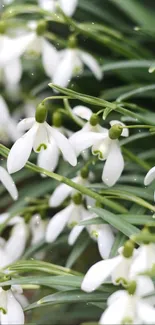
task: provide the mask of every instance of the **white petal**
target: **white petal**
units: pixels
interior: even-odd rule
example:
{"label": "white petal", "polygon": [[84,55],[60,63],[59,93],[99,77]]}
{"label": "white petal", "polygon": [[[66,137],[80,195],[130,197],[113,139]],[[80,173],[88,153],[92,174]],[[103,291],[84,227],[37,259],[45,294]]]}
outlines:
{"label": "white petal", "polygon": [[84,132],[81,130],[72,135],[69,140],[76,153],[77,156],[83,151],[88,148],[92,146],[95,143],[107,137],[107,135],[105,134],[94,132]]}
{"label": "white petal", "polygon": [[9,136],[12,141],[15,141],[22,135],[20,131],[18,130],[16,121],[12,118],[10,117],[8,120],[7,124],[6,128],[7,126],[7,131]]}
{"label": "white petal", "polygon": [[19,303],[15,298],[10,289],[7,293],[7,314],[5,314],[1,313],[1,324],[7,324],[5,325],[14,324],[20,325],[24,324],[24,313],[22,309],[22,308]]}
{"label": "white petal", "polygon": [[62,9],[66,15],[71,16],[72,16],[75,11],[76,7],[78,3],[78,0],[60,0],[60,4]]}
{"label": "white petal", "polygon": [[7,163],[7,167],[10,174],[18,171],[24,167],[31,153],[33,145],[36,132],[37,128],[36,127],[37,125],[35,124],[27,133],[16,141],[12,147],[8,156]]}
{"label": "white petal", "polygon": [[52,218],[49,223],[47,227],[45,238],[46,238],[46,242],[51,242],[55,241],[57,237],[58,237],[65,227],[68,221],[73,210],[73,205],[69,205],[64,209],[59,212],[53,217]]}
{"label": "white petal", "polygon": [[98,232],[98,237],[97,239],[99,251],[102,258],[104,259],[108,258],[115,238],[113,234],[112,230],[110,226],[105,224],[101,228]]}
{"label": "white petal", "polygon": [[20,223],[15,225],[12,230],[11,236],[10,237],[6,243],[5,248],[6,253],[10,256],[10,263],[15,261],[19,259],[22,255],[24,252],[26,245],[28,235],[27,231],[27,227],[24,222],[20,222]]}
{"label": "white petal", "polygon": [[10,194],[14,200],[17,200],[18,198],[18,192],[14,182],[12,178],[8,173],[3,167],[0,167],[0,180]]}
{"label": "white petal", "polygon": [[33,117],[29,117],[31,118],[26,118],[21,120],[18,124],[17,126],[18,130],[22,131],[23,132],[24,132],[32,127],[35,122],[35,118]]}
{"label": "white petal", "polygon": [[80,105],[76,106],[72,109],[72,111],[73,113],[78,116],[89,121],[92,114],[91,108],[90,110],[88,107]]}
{"label": "white petal", "polygon": [[[60,184],[54,191],[49,200],[49,206],[52,207],[56,207],[63,203],[64,200],[72,193],[73,189],[73,188],[65,184]],[[76,183],[78,179],[78,177],[76,177],[71,180],[74,181]]]}
{"label": "white petal", "polygon": [[[124,128],[123,127],[121,136],[126,137],[130,136],[129,135],[129,129],[128,128]],[[122,125],[120,126],[125,126],[125,124],[117,120],[114,120],[110,121],[110,123],[111,126],[118,124]]]}
{"label": "white petal", "polygon": [[36,36],[33,32],[31,33],[17,37],[12,39],[8,39],[5,43],[0,53],[0,65],[6,64],[15,59],[19,57],[24,53],[31,42],[33,42]]}
{"label": "white petal", "polygon": [[129,276],[130,266],[131,266],[132,258],[126,258],[122,256],[121,255],[121,259],[120,263],[115,269],[112,273],[112,281],[115,285],[116,284],[118,279],[121,279],[128,280]]}
{"label": "white petal", "polygon": [[29,305],[29,301],[28,301],[27,297],[22,294],[14,292],[14,296],[15,298],[19,303],[23,309],[27,307]]}
{"label": "white petal", "polygon": [[55,9],[55,1],[51,0],[38,0],[38,3],[41,8],[45,10],[53,12]]}
{"label": "white petal", "polygon": [[68,139],[56,129],[52,127],[50,127],[50,131],[51,135],[54,139],[58,147],[62,153],[63,156],[65,160],[69,162],[72,166],[76,166],[77,162],[76,156],[71,144],[70,143]]}
{"label": "white petal", "polygon": [[62,87],[67,87],[67,86],[71,79],[73,74],[75,61],[76,57],[76,53],[75,50],[67,50],[63,58],[59,63],[57,68],[54,73],[53,80],[52,80],[54,84],[58,85]]}
{"label": "white petal", "polygon": [[58,53],[55,47],[50,43],[44,39],[42,41],[42,60],[43,66],[47,75],[48,76],[52,79],[54,71],[56,70],[58,63],[59,58],[58,57]]}
{"label": "white petal", "polygon": [[118,290],[116,291],[112,294],[110,296],[107,301],[108,306],[109,306],[114,303],[114,302],[120,298],[124,297],[125,298],[126,298],[128,294],[127,293],[125,290]]}
{"label": "white petal", "polygon": [[16,58],[7,63],[4,67],[4,75],[6,82],[6,83],[14,85],[14,84],[18,84],[20,81],[22,74],[22,66],[21,62],[19,58]]}
{"label": "white petal", "polygon": [[126,299],[125,300],[123,296],[122,298],[118,299],[112,304],[108,307],[102,315],[100,319],[99,324],[104,325],[109,325],[122,324],[122,321],[125,316],[126,316],[125,314],[127,302]]}
{"label": "white petal", "polygon": [[48,128],[45,126],[48,124],[44,123],[36,123],[38,124],[38,128],[36,134],[35,133],[35,138],[33,146],[33,150],[37,153],[41,151],[43,149],[47,149],[48,144],[50,143],[50,139],[48,131]]}
{"label": "white petal", "polygon": [[54,171],[56,168],[58,164],[59,158],[59,150],[57,146],[55,141],[50,141],[52,142],[48,145],[46,150],[41,150],[39,154],[38,155],[38,160],[37,162],[38,166],[46,170],[50,171]]}
{"label": "white petal", "polygon": [[144,185],[146,186],[150,184],[155,178],[155,166],[153,167],[152,167],[146,175],[144,181]]}
{"label": "white petal", "polygon": [[137,286],[136,291],[136,295],[140,297],[143,296],[148,295],[154,291],[154,284],[152,280],[147,276],[137,276],[136,278]]}
{"label": "white petal", "polygon": [[95,264],[89,269],[84,278],[81,287],[81,289],[87,292],[91,292],[93,291],[101,285],[108,277],[120,262],[121,258],[122,257],[118,256],[109,260],[101,261]]}
{"label": "white petal", "polygon": [[92,72],[98,80],[101,80],[103,76],[103,74],[101,68],[96,59],[94,59],[94,57],[88,53],[83,51],[79,51],[80,56],[82,60],[85,64]]}
{"label": "white petal", "polygon": [[29,226],[30,224],[30,228],[32,236],[31,243],[32,245],[37,243],[43,239],[44,239],[45,235],[46,223],[44,220],[42,220],[39,214],[37,214],[32,217]]}
{"label": "white petal", "polygon": [[68,243],[69,245],[73,245],[76,241],[79,236],[85,227],[86,226],[78,226],[78,225],[74,227],[73,228],[70,233],[68,239]]}
{"label": "white petal", "polygon": [[8,119],[10,118],[9,113],[8,107],[5,101],[1,95],[0,98],[0,107],[1,117],[0,124],[7,123]]}
{"label": "white petal", "polygon": [[117,181],[121,175],[122,172],[124,168],[124,161],[119,144],[116,140],[112,140],[112,141],[109,154],[108,156],[103,170],[102,179],[105,184],[109,186],[109,187],[114,185]]}
{"label": "white petal", "polygon": [[154,324],[155,322],[155,308],[146,303],[144,302],[146,301],[140,300],[137,304],[137,313],[139,318],[146,324]]}

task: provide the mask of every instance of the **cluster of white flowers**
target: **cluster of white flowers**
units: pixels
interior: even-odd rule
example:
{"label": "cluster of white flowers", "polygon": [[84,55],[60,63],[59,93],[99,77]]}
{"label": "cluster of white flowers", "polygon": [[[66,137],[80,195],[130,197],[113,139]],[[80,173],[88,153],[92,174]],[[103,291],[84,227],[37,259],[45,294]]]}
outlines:
{"label": "cluster of white flowers", "polygon": [[153,295],[154,291],[154,283],[148,275],[142,275],[142,273],[151,270],[155,263],[155,244],[142,244],[138,249],[134,249],[133,243],[129,241],[118,250],[119,255],[113,258],[103,261],[101,261],[95,264],[89,269],[84,278],[81,288],[87,292],[91,292],[98,288],[102,284],[104,283],[110,278],[114,285],[122,284],[124,286],[124,290],[118,290],[109,297],[107,303],[107,308],[102,315],[99,324],[155,324],[155,303]]}

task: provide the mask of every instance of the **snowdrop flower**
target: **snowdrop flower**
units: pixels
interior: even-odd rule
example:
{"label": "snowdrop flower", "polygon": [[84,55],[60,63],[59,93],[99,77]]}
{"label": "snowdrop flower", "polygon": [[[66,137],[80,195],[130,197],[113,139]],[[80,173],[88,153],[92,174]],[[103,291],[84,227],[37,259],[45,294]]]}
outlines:
{"label": "snowdrop flower", "polygon": [[12,285],[11,288],[12,291],[14,296],[19,303],[23,309],[27,307],[29,303],[28,299],[27,298],[23,293],[23,290],[21,286],[19,285]]}
{"label": "snowdrop flower", "polygon": [[7,190],[13,199],[16,200],[18,199],[18,192],[15,184],[12,178],[8,173],[3,167],[0,167],[0,181],[4,186]]}
{"label": "snowdrop flower", "polygon": [[[86,217],[87,211],[82,204],[82,197],[80,193],[76,193],[73,197],[71,203],[65,208],[56,214],[50,221],[47,227],[46,234],[45,238],[47,242],[54,242],[63,230],[67,224],[70,227],[72,227],[79,223],[79,221]],[[69,238],[69,243],[72,244],[72,242],[76,242],[75,241],[79,234],[80,233],[76,232]],[[81,233],[80,229],[79,230]]]}
{"label": "snowdrop flower", "polygon": [[140,273],[145,272],[152,269],[152,268],[155,264],[155,244],[151,243],[147,244],[144,244],[140,246],[137,250],[137,253],[135,258],[131,266],[130,272],[131,276],[135,276],[135,275]]}
{"label": "snowdrop flower", "polygon": [[[54,171],[56,168],[58,164],[60,155],[60,151],[56,141],[53,139],[51,139],[51,141],[46,150],[41,150],[41,152],[39,153],[37,162],[38,166],[45,169],[49,171]],[[68,134],[71,132],[62,126],[62,122],[61,115],[58,113],[60,112],[55,112],[52,117],[53,127],[55,130],[59,132],[63,135],[68,137]]]}
{"label": "snowdrop flower", "polygon": [[[31,235],[31,245],[34,245],[38,243],[45,238],[45,233],[47,225],[47,222],[44,220],[42,220],[40,215],[39,214],[35,214],[31,219],[29,224]],[[45,253],[44,251],[40,251],[35,254],[35,258],[39,259],[43,259],[45,255]]]}
{"label": "snowdrop flower", "polygon": [[2,44],[2,48],[0,54],[0,67],[5,65],[8,72],[8,77],[11,72],[12,80],[15,74],[15,78],[19,79],[19,76],[21,76],[22,70],[19,58],[25,53],[35,54],[42,55],[42,62],[45,72],[51,79],[58,63],[58,54],[56,48],[43,37],[43,34],[46,28],[46,22],[39,22],[38,25],[34,22],[30,22],[28,26],[31,30],[25,34],[22,33],[21,35],[14,38],[5,38]]}
{"label": "snowdrop flower", "polygon": [[[11,149],[9,155],[8,154],[7,166],[9,173],[13,173],[23,168],[28,160],[31,153],[32,149],[37,153],[42,150],[46,150],[50,144],[54,141],[56,142],[58,147],[62,153],[65,160],[67,161],[73,166],[77,165],[77,160],[74,152],[67,138],[54,128],[48,125],[46,121],[46,116],[47,112],[44,106],[40,105],[37,109],[35,118],[28,118],[21,121],[18,125],[19,129],[23,131],[29,129],[22,137],[17,140]],[[41,111],[41,116],[40,114]],[[43,116],[42,114],[43,111]]]}
{"label": "snowdrop flower", "polygon": [[128,291],[123,290],[119,290],[112,294],[108,299],[108,308],[104,312],[101,317],[99,324],[103,325],[114,324],[154,324],[155,320],[155,308],[149,304],[147,300],[143,299],[141,296],[148,295],[154,291],[154,285],[151,279],[147,277],[138,277],[137,282],[131,282]]}
{"label": "snowdrop flower", "polygon": [[7,290],[7,291],[0,288],[0,323],[3,324],[17,324],[21,325],[24,324],[24,313],[22,308],[20,304],[17,299],[16,299],[12,290],[12,289]]}
{"label": "snowdrop flower", "polygon": [[132,243],[128,242],[127,242],[123,248],[118,249],[119,255],[113,258],[106,260],[105,260],[98,262],[91,267],[86,274],[84,278],[81,286],[82,290],[86,291],[87,292],[91,292],[95,290],[97,288],[110,276],[111,276],[112,281],[115,285],[121,282],[125,283],[128,281],[130,268],[133,261],[133,247]]}
{"label": "snowdrop flower", "polygon": [[[148,172],[145,177],[144,181],[144,185],[147,186],[151,183],[152,183],[152,182],[155,178],[155,167],[152,167]],[[154,193],[154,201],[155,199],[155,191]]]}
{"label": "snowdrop flower", "polygon": [[93,56],[86,52],[78,49],[73,46],[73,47],[63,50],[59,52],[59,63],[53,74],[52,82],[57,85],[61,86],[62,87],[67,87],[68,84],[73,76],[76,76],[83,71],[83,67],[85,64],[92,72],[97,79],[100,80],[102,79],[102,73],[101,68],[98,63],[96,59],[95,60]]}
{"label": "snowdrop flower", "polygon": [[8,140],[15,141],[21,136],[21,134],[17,129],[17,124],[14,118],[11,117],[8,107],[3,97],[1,95],[0,97],[0,113],[1,111],[0,120],[0,141],[5,143],[6,142],[10,141]]}
{"label": "snowdrop flower", "polygon": [[[110,122],[111,128],[109,131],[105,128],[101,128],[98,124],[97,117],[93,115],[88,119],[89,122],[87,122],[83,129],[77,132],[70,137],[70,141],[78,157],[81,152],[87,148],[92,147],[92,154],[97,155],[100,160],[106,160],[103,170],[102,177],[103,182],[108,186],[112,186],[116,183],[120,176],[124,168],[124,160],[121,151],[118,139],[120,135],[127,137],[128,135],[128,129],[126,128],[121,129],[120,126],[126,126],[122,122],[114,120]],[[91,129],[89,128],[91,124]]]}
{"label": "snowdrop flower", "polygon": [[78,1],[79,0],[58,0],[60,1],[52,0],[38,0],[39,6],[43,9],[48,11],[55,12],[56,10],[56,4],[58,3],[66,15],[71,16],[72,16],[76,8]]}

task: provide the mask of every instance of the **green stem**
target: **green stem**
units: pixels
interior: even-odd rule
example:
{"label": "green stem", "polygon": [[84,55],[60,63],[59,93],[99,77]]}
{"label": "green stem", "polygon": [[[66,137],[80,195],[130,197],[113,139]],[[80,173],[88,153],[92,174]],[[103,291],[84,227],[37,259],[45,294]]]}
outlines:
{"label": "green stem", "polygon": [[[95,200],[118,212],[122,213],[126,213],[127,211],[127,209],[121,205],[110,200],[87,188],[80,184],[78,184],[69,179],[68,178],[52,172],[50,172],[44,169],[39,167],[32,163],[28,162],[25,166],[27,168],[31,170],[40,174],[43,174],[49,177],[67,185],[79,191],[83,194],[91,197]],[[0,145],[0,154],[5,157],[7,157],[9,153],[9,149],[4,146],[1,143]]]}
{"label": "green stem", "polygon": [[70,106],[67,98],[66,98],[63,100],[64,104],[64,105],[68,114],[73,121],[78,125],[81,127],[83,127],[85,123],[83,122],[81,118],[80,118],[74,114],[73,113],[73,112]]}

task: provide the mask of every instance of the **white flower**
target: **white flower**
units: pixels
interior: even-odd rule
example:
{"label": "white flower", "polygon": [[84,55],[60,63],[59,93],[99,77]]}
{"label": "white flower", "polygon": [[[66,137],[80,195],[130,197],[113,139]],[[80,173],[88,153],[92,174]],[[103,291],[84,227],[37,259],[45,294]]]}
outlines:
{"label": "white flower", "polygon": [[10,115],[7,104],[2,96],[0,96],[0,113],[1,111],[0,120],[0,141],[5,143],[6,142],[10,141],[8,140],[15,141],[21,136],[21,134],[17,128],[17,124],[15,120]]}
{"label": "white flower", "polygon": [[144,244],[140,246],[137,250],[137,253],[135,258],[131,266],[131,268],[130,272],[131,276],[135,276],[137,274],[150,270],[155,264],[155,244],[151,243],[147,244]]}
{"label": "white flower", "polygon": [[22,137],[17,140],[11,149],[8,158],[7,162],[7,166],[9,173],[13,173],[23,168],[25,165],[30,155],[33,147],[35,152],[39,152],[43,149],[46,150],[53,140],[56,141],[58,147],[62,153],[65,160],[67,160],[71,165],[75,166],[77,162],[74,152],[69,142],[66,137],[65,137],[58,131],[54,128],[49,126],[46,122],[40,123],[36,122],[35,118],[28,118],[21,121],[18,125],[21,130],[31,129],[22,136]]}
{"label": "white flower", "polygon": [[[52,207],[57,207],[62,204],[64,200],[68,197],[72,195],[77,191],[70,186],[65,184],[60,184],[54,191],[50,197],[49,202],[49,206]],[[70,180],[78,184],[84,185],[87,185],[88,181],[86,178],[83,178],[79,175]]]}
{"label": "white flower", "polygon": [[88,53],[78,49],[69,48],[59,52],[59,63],[57,67],[54,72],[52,80],[53,83],[62,87],[67,87],[67,86],[70,81],[72,77],[78,75],[83,69],[83,65],[85,64],[92,72],[98,80],[102,80],[102,72],[100,67],[97,62],[93,57],[93,56]]}
{"label": "white flower", "polygon": [[137,280],[137,287],[135,293],[131,294],[124,290],[119,290],[112,294],[108,299],[108,308],[104,312],[101,317],[99,324],[103,325],[122,324],[155,324],[155,310],[153,306],[146,300],[141,297],[149,294],[154,291],[154,285],[151,279],[147,277],[139,277]]}
{"label": "white flower", "polygon": [[0,323],[3,324],[13,324],[11,325],[17,324],[21,325],[24,324],[24,313],[22,308],[20,304],[15,297],[12,290],[11,289],[7,291],[6,291],[1,288],[0,289]]}
{"label": "white flower", "polygon": [[[89,113],[87,116],[85,113],[85,117],[88,121],[82,129],[71,136],[69,140],[73,147],[78,157],[81,152],[87,148],[92,147],[92,154],[97,155],[100,160],[106,160],[103,170],[102,179],[105,184],[109,186],[113,186],[117,181],[121,175],[124,168],[124,161],[123,157],[118,140],[114,140],[110,139],[108,129],[102,128],[98,125],[92,126],[89,121],[90,120]],[[125,126],[122,122],[114,120],[110,122],[110,126],[117,125]],[[128,135],[128,129],[124,128],[121,135],[127,137]]]}
{"label": "white flower", "polygon": [[[112,229],[109,224],[104,224],[100,225],[95,225],[87,226],[87,229],[90,235],[93,240],[97,241],[99,252],[101,256],[103,259],[107,259],[108,258],[112,247],[115,239]],[[91,217],[91,218],[95,218],[96,216],[94,213]]]}
{"label": "white flower", "polygon": [[[38,166],[45,169],[49,171],[54,171],[56,168],[58,164],[60,155],[60,151],[56,141],[53,139],[51,139],[50,143],[47,148],[46,150],[41,150],[39,154],[38,153],[38,158],[37,162]],[[65,136],[65,134],[67,130],[65,128],[61,127],[57,127],[53,126],[53,130],[54,129],[60,133]]]}
{"label": "white flower", "polygon": [[[151,168],[146,175],[144,181],[144,185],[147,186],[155,179],[155,166]],[[155,199],[155,191],[154,193],[154,201]]]}
{"label": "white flower", "polygon": [[74,12],[76,8],[78,1],[79,0],[61,0],[57,1],[53,0],[38,0],[38,2],[41,8],[43,8],[45,10],[52,11],[52,12],[56,11],[56,3],[58,3],[65,14],[69,16],[73,15]]}
{"label": "white flower", "polygon": [[[46,235],[45,237],[47,242],[54,242],[63,230],[64,229],[66,225],[71,226],[72,226],[79,223],[80,220],[82,220],[86,213],[86,209],[84,208],[82,204],[75,204],[72,202],[65,208],[56,214],[52,218],[47,226]],[[70,245],[72,241],[75,241],[76,234],[75,233],[73,237],[69,239],[69,240]]]}
{"label": "white flower", "polygon": [[0,54],[0,67],[4,66],[7,70],[7,75],[11,74],[10,78],[16,78],[19,80],[22,72],[21,65],[19,59],[24,53],[30,53],[42,55],[42,62],[45,72],[51,79],[58,63],[58,53],[55,47],[50,43],[42,36],[38,36],[36,30],[37,25],[34,21],[28,25],[33,30],[23,35],[23,32],[21,35],[14,38],[7,38],[6,36],[2,43],[2,48]]}
{"label": "white flower", "polygon": [[[47,222],[44,220],[42,220],[40,215],[38,214],[34,214],[31,219],[29,224],[31,235],[31,245],[34,245],[40,242],[45,238],[45,230],[46,232]],[[43,259],[45,255],[45,253],[44,251],[40,251],[35,254],[35,258],[39,259]]]}
{"label": "white flower", "polygon": [[81,287],[83,291],[89,292],[93,291],[97,288],[103,283],[104,283],[106,279],[110,276],[111,276],[112,281],[114,284],[127,281],[129,277],[129,273],[131,264],[133,261],[133,257],[125,258],[122,253],[122,248],[118,249],[120,255],[110,259],[98,262],[91,267],[86,274],[83,280]]}
{"label": "white flower", "polygon": [[3,167],[0,167],[0,182],[2,182],[2,183],[7,190],[15,201],[16,200],[18,199],[18,192],[15,184],[12,178],[8,173]]}

